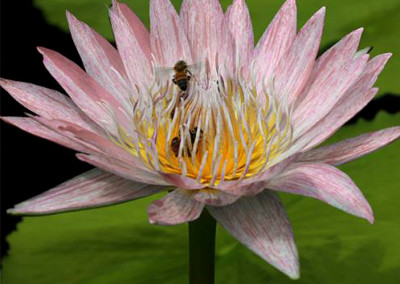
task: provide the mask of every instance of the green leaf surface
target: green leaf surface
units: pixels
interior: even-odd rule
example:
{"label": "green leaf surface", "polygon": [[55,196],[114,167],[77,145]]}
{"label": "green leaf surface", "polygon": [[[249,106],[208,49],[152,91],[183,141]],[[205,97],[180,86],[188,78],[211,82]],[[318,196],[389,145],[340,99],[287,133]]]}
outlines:
{"label": "green leaf surface", "polygon": [[[372,55],[388,52],[395,54],[388,64],[376,86],[380,88],[379,94],[391,93],[400,94],[400,58],[397,54],[400,50],[400,33],[398,28],[400,24],[400,1],[396,0],[316,0],[297,0],[299,28],[301,27],[313,13],[323,6],[327,6],[327,14],[321,48],[330,46],[348,33],[360,27],[364,27],[365,31],[361,43],[361,47],[373,46]],[[34,0],[35,5],[42,10],[49,23],[68,32],[68,27],[64,11],[68,10],[106,37],[111,40],[113,39],[111,27],[109,22],[105,3],[109,5],[112,1],[86,0]],[[280,0],[257,1],[247,1],[252,18],[255,38],[259,39],[277,11],[284,1]],[[139,1],[127,0],[122,2],[126,2],[144,22],[149,27],[149,1]],[[225,9],[233,1],[221,0],[222,5]],[[171,0],[178,10],[182,0]]]}
{"label": "green leaf surface", "polygon": [[[159,195],[148,198],[105,208],[40,217],[26,217],[18,226],[18,230],[9,236],[10,250],[3,263],[3,284],[29,284],[146,283],[188,283],[187,225],[167,227],[150,225],[147,220],[146,207]],[[347,214],[314,199],[286,194],[281,195],[293,227],[299,252],[301,265],[301,278],[296,283],[352,284],[356,283],[383,284],[397,284],[400,273],[400,209],[398,202],[400,195],[398,174],[400,170],[400,146],[398,142],[340,168],[352,177],[368,199],[375,213],[375,224],[371,225],[364,220]],[[216,283],[289,283],[293,282],[236,241],[222,228],[218,227],[217,238]],[[367,132],[392,126],[400,120],[400,114],[394,115],[379,113],[372,122],[360,120],[355,124],[342,128],[329,142],[337,141]]]}

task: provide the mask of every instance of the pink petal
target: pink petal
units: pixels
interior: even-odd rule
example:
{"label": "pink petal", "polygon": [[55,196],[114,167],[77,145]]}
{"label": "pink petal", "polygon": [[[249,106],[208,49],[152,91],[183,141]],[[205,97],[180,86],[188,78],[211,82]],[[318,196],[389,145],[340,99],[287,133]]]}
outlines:
{"label": "pink petal", "polygon": [[323,29],[325,13],[325,7],[314,14],[297,35],[292,45],[282,58],[276,70],[274,81],[273,81],[271,86],[276,97],[280,100],[291,104],[305,85],[308,79],[314,64],[315,59],[318,51]]}
{"label": "pink petal", "polygon": [[105,171],[109,172],[128,180],[135,181],[142,183],[150,184],[155,185],[163,185],[168,186],[171,184],[165,180],[158,174],[149,170],[144,170],[118,160],[114,159],[111,157],[92,155],[76,154],[77,158],[94,166]]}
{"label": "pink petal", "polygon": [[51,137],[46,139],[51,139],[61,144],[58,140],[63,141],[66,146],[73,147],[79,151],[91,154],[90,156],[78,154],[78,158],[106,171],[111,172],[126,179],[137,181],[150,184],[156,184],[165,185],[169,184],[157,173],[146,168],[141,161],[135,160],[131,160],[132,156],[103,137],[95,133],[83,129],[78,126],[65,121],[55,120],[48,120],[43,118],[35,117],[34,119],[50,131],[50,134],[55,135],[56,139]]}
{"label": "pink petal", "polygon": [[[316,81],[322,81],[323,77],[328,75],[328,73],[334,71],[339,67],[354,58],[360,41],[363,30],[363,27],[352,32],[347,35],[334,45],[321,55],[317,60],[310,75],[309,79],[305,88],[302,92],[302,95],[306,95],[310,90]],[[330,66],[332,65],[338,65],[336,66]]]}
{"label": "pink petal", "polygon": [[300,154],[295,154],[272,166],[266,170],[254,176],[247,178],[243,180],[233,181],[228,181],[221,184],[213,188],[222,190],[229,194],[240,195],[255,195],[261,193],[265,188],[265,181],[272,178],[277,175],[283,171],[292,163],[297,160]]}
{"label": "pink petal", "polygon": [[129,95],[126,86],[127,82],[125,69],[119,54],[115,48],[106,40],[84,23],[75,18],[75,17],[67,11],[67,17],[72,37],[84,64],[86,72],[100,84],[105,89],[121,101],[126,100],[129,104]]}
{"label": "pink petal", "polygon": [[300,101],[296,107],[294,113],[294,137],[296,138],[309,129],[325,116],[334,106],[351,86],[358,80],[364,69],[369,56],[368,54],[354,59],[354,55],[356,51],[361,35],[363,29],[359,29],[347,36],[342,40],[330,49],[318,59],[310,78],[309,82],[298,98]]}
{"label": "pink petal", "polygon": [[207,208],[214,218],[233,236],[255,253],[280,270],[292,278],[299,278],[299,266],[296,246],[294,242],[292,230],[283,207],[275,193],[269,191],[266,191],[256,196],[242,198],[229,206],[219,207],[208,206]]}
{"label": "pink petal", "polygon": [[182,60],[192,63],[192,62],[189,44],[182,26],[181,20],[175,10],[175,9],[169,0],[150,0],[150,15],[151,31],[150,35],[151,39],[151,51],[155,54],[158,65],[170,67],[174,65],[177,61]]}
{"label": "pink petal", "polygon": [[259,87],[262,87],[263,82],[267,83],[271,81],[273,73],[282,57],[287,51],[295,39],[297,26],[297,9],[295,0],[287,0],[280,9],[268,27],[256,46],[254,52],[254,66],[257,77],[257,81],[261,83]]}
{"label": "pink petal", "polygon": [[248,9],[244,0],[235,0],[232,5],[228,7],[225,16],[225,20],[234,41],[236,54],[235,59],[238,55],[240,61],[240,65],[244,66],[248,66],[250,63],[253,51],[254,45],[254,39],[252,25]]}
{"label": "pink petal", "polygon": [[83,152],[91,152],[90,148],[86,147],[80,143],[72,140],[43,125],[36,120],[32,118],[22,117],[2,117],[1,119],[8,123],[17,127],[27,132],[42,138],[49,140],[65,147],[70,148],[76,151]]}
{"label": "pink petal", "polygon": [[211,69],[211,74],[215,74],[216,70],[215,68],[217,61],[217,54],[222,52],[220,47],[223,46],[222,39],[222,27],[224,15],[219,1],[215,0],[186,0],[182,3],[180,14],[183,24],[183,28],[187,36],[192,53],[194,62],[200,62],[204,60],[207,55],[209,65]]}
{"label": "pink petal", "polygon": [[60,120],[49,120],[42,118],[34,118],[42,124],[64,136],[79,142],[84,145],[89,146],[93,151],[90,153],[98,153],[102,155],[106,155],[111,157],[117,159],[130,163],[132,160],[132,155],[120,147],[119,147],[113,143],[107,138],[97,133],[89,131],[78,126],[72,123]]}
{"label": "pink petal", "polygon": [[310,130],[303,135],[295,144],[302,149],[309,149],[322,142],[334,133],[346,122],[367,105],[379,90],[375,89],[369,89],[372,87],[387,61],[390,58],[391,54],[384,54],[377,56],[368,62],[363,73],[356,83],[346,92],[336,104],[331,111]]}
{"label": "pink petal", "polygon": [[119,16],[125,19],[131,30],[134,34],[137,40],[143,51],[146,55],[146,56],[150,61],[152,58],[151,53],[150,34],[147,28],[136,14],[124,3],[120,3],[116,0],[112,0],[112,10],[119,14]]}
{"label": "pink petal", "polygon": [[195,220],[199,217],[205,205],[193,200],[191,192],[184,190],[180,189],[176,189],[167,195],[163,198],[159,200],[154,201],[148,208],[149,221],[151,224],[168,225],[174,225]]}
{"label": "pink petal", "polygon": [[205,204],[215,206],[223,206],[231,204],[236,201],[242,196],[238,195],[233,195],[219,190],[208,188],[204,189],[202,189],[194,193],[193,194],[193,199],[203,204]]}
{"label": "pink petal", "polygon": [[9,92],[10,95],[26,108],[39,115],[45,118],[52,119],[62,119],[76,124],[84,128],[89,129],[95,128],[95,124],[72,102],[70,98],[54,90],[49,89],[32,84],[10,80],[0,79],[0,85]]}
{"label": "pink petal", "polygon": [[122,179],[114,175],[94,169],[65,182],[62,184],[31,199],[16,205],[13,209],[9,209],[7,213],[15,214],[34,215],[47,214],[91,208],[109,205],[124,202],[157,193],[164,189],[163,187],[132,182],[127,180]]}
{"label": "pink petal", "polygon": [[330,145],[311,150],[302,155],[299,160],[302,161],[324,163],[333,165],[337,165],[349,162],[376,150],[394,141],[400,137],[400,126],[397,126],[374,132],[368,133]]}
{"label": "pink petal", "polygon": [[195,190],[204,188],[206,186],[197,181],[197,180],[180,175],[174,174],[167,174],[160,172],[159,173],[168,183],[173,185],[179,188],[183,188],[188,190],[191,189]]}
{"label": "pink petal", "polygon": [[151,61],[150,38],[149,33],[141,21],[127,6],[120,4],[116,1],[113,1],[113,5],[110,11],[110,17],[118,50],[122,59],[126,72],[131,83],[132,90],[136,90],[136,86],[147,86],[151,80]]}
{"label": "pink petal", "polygon": [[[103,101],[106,102],[115,110],[119,110],[121,106],[119,102],[113,97],[86,73],[82,70],[74,63],[69,60],[58,53],[44,48],[39,48],[39,51],[44,55],[44,63],[46,67],[52,75],[67,92],[75,103],[81,109],[94,121],[99,125],[106,128],[113,133],[115,132],[115,124],[108,110],[102,105]],[[117,111],[115,114],[117,115],[120,123],[125,129],[129,129],[130,122],[128,118],[128,114],[121,111]]]}
{"label": "pink petal", "polygon": [[272,189],[312,197],[319,199],[350,214],[364,218],[373,223],[374,218],[370,206],[361,192],[350,178],[344,173],[336,168],[329,165],[317,163],[297,163],[292,165],[289,169],[282,174],[271,180],[267,183],[267,187]]}

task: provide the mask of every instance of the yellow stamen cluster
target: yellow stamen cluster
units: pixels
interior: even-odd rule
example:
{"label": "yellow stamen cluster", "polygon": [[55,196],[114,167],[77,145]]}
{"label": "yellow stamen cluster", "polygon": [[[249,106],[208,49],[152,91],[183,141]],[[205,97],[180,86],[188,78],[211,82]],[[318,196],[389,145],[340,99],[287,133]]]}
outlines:
{"label": "yellow stamen cluster", "polygon": [[287,111],[281,109],[278,103],[270,98],[266,92],[258,92],[254,86],[250,88],[232,80],[225,81],[221,79],[205,87],[193,83],[187,93],[183,94],[176,85],[170,84],[160,87],[157,92],[153,93],[151,103],[145,103],[137,102],[134,109],[133,122],[135,129],[131,138],[121,127],[117,143],[132,154],[134,158],[139,160],[150,169],[172,174],[178,174],[195,179],[206,185],[216,185],[225,180],[237,180],[252,176],[268,168],[274,161],[276,157],[290,146],[292,131]]}

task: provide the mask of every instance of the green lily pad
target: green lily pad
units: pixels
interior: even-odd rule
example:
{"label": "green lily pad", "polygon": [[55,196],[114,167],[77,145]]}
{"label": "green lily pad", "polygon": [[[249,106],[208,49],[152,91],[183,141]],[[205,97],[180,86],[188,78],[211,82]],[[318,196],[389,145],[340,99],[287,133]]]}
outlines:
{"label": "green lily pad", "polygon": [[[398,30],[400,23],[400,2],[396,0],[355,0],[351,1],[343,0],[315,0],[313,1],[298,1],[298,26],[301,27],[311,15],[321,7],[326,5],[327,9],[326,22],[321,46],[326,47],[337,41],[346,34],[360,27],[364,27],[365,31],[360,47],[373,46],[374,48],[372,55],[388,52],[395,52],[400,50],[400,38]],[[107,10],[103,2],[96,0],[60,0],[56,1],[40,0],[34,0],[35,5],[42,10],[49,23],[68,32],[68,27],[64,10],[68,10],[106,37],[111,40],[113,39],[112,32],[108,19]],[[280,0],[271,0],[267,1],[247,1],[252,19],[255,39],[259,39],[267,26],[284,1]],[[398,94],[400,89],[400,57],[394,56],[390,61],[376,86],[380,88],[380,94],[391,93]],[[144,22],[149,27],[149,1],[135,1],[127,0],[122,2],[126,2]],[[222,0],[221,2],[224,8],[231,4],[232,0]],[[182,0],[172,0],[172,2],[178,10]],[[110,4],[110,0],[104,3]]]}
{"label": "green lily pad", "polygon": [[[18,230],[7,237],[10,244],[9,256],[3,259],[3,284],[92,283],[188,283],[188,254],[187,225],[167,227],[150,225],[147,220],[146,207],[159,195],[111,207],[40,217],[26,217],[18,225]],[[398,142],[340,168],[351,176],[367,197],[375,213],[375,224],[371,225],[366,221],[347,214],[314,199],[286,194],[281,195],[293,227],[299,252],[301,265],[301,278],[296,283],[352,284],[359,283],[396,284],[400,273],[400,226],[400,208],[397,203],[400,198],[398,175],[400,168],[400,148]],[[222,227],[217,229],[216,283],[294,283],[236,241]],[[394,125],[400,118],[400,114],[392,115],[380,112],[372,122],[359,120],[356,124],[344,127],[332,138],[332,142]]]}

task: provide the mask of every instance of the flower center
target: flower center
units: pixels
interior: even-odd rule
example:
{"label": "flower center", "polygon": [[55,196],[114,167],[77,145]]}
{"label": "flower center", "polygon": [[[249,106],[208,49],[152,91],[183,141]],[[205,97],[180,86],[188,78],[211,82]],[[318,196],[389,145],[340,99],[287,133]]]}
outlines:
{"label": "flower center", "polygon": [[207,87],[203,84],[191,82],[187,92],[182,92],[177,85],[170,83],[161,87],[150,97],[154,99],[137,101],[134,106],[134,131],[129,135],[122,128],[117,143],[131,153],[135,159],[139,160],[149,168],[169,174],[178,174],[195,179],[206,185],[217,185],[225,180],[235,180],[250,177],[266,169],[272,165],[278,156],[290,146],[292,134],[292,130],[287,112],[282,109],[276,101],[271,99],[267,92],[257,92],[256,87],[249,87],[237,81],[231,80],[224,81],[221,77],[219,81],[209,82]]}

